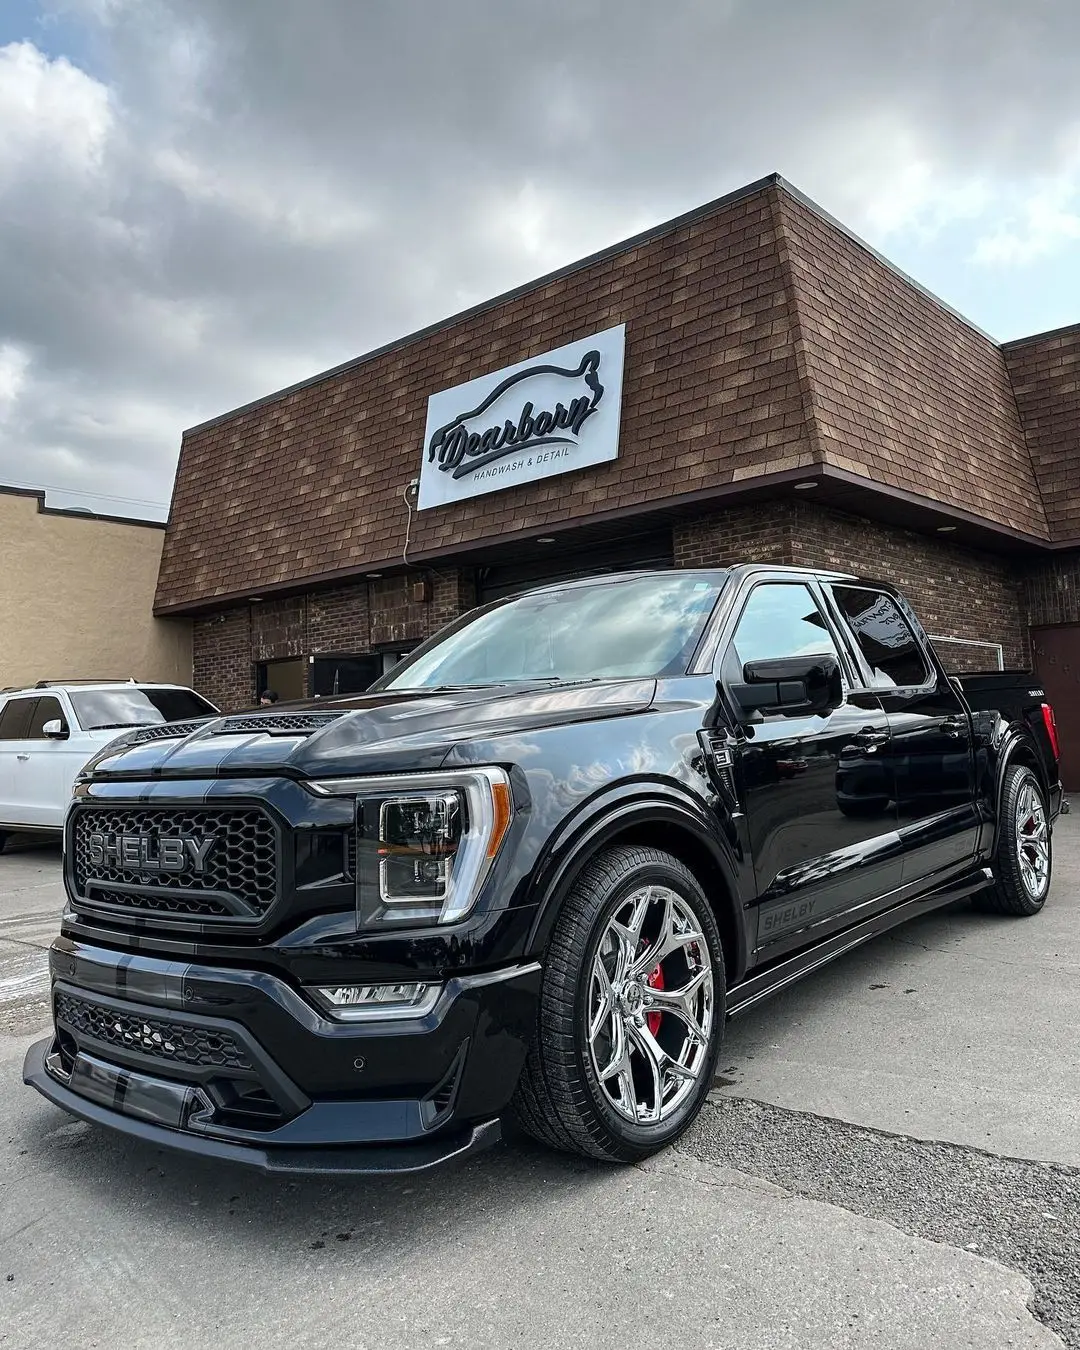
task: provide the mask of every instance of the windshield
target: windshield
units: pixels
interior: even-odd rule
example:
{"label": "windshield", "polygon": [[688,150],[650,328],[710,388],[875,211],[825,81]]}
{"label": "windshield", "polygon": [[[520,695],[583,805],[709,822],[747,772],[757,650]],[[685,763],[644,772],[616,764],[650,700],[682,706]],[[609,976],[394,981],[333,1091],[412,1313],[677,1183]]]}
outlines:
{"label": "windshield", "polygon": [[473,616],[420,650],[374,686],[379,689],[406,689],[544,681],[576,681],[612,678],[684,675],[725,580],[723,573],[704,578],[701,574],[672,572],[527,594]]}
{"label": "windshield", "polygon": [[70,697],[81,726],[87,730],[149,725],[175,721],[215,716],[217,709],[192,691],[178,688],[145,688],[125,686],[121,688],[87,690],[70,693]]}

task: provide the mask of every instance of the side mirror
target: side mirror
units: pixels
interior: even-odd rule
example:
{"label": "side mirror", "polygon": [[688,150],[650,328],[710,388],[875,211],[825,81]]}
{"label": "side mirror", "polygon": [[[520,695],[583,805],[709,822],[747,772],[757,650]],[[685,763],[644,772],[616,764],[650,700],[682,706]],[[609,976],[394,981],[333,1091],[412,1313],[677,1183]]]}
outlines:
{"label": "side mirror", "polygon": [[69,730],[61,719],[51,719],[43,724],[42,729],[43,735],[47,738],[61,740],[69,738]]}
{"label": "side mirror", "polygon": [[740,707],[749,712],[775,711],[790,715],[825,714],[840,706],[843,701],[843,686],[840,666],[834,657],[822,654],[765,660],[747,663],[743,669],[743,683],[730,686],[730,693]]}

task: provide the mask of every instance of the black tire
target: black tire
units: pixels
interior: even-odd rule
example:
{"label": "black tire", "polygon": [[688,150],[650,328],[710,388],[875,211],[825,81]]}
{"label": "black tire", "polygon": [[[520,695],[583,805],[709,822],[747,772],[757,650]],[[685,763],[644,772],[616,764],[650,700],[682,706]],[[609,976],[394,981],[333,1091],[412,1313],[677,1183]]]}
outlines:
{"label": "black tire", "polygon": [[[998,828],[999,838],[994,863],[995,885],[973,898],[976,908],[983,912],[1030,918],[1044,908],[1052,878],[1053,856],[1051,828],[1045,795],[1034,773],[1024,765],[1012,765],[1006,770]],[[1036,800],[1041,813],[1045,839],[1045,872],[1026,819],[1020,820],[1020,815],[1029,816],[1027,805]]]}
{"label": "black tire", "polygon": [[[522,1130],[552,1148],[610,1162],[636,1162],[672,1143],[693,1123],[712,1085],[724,1030],[726,993],[723,952],[716,920],[705,894],[689,869],[676,859],[651,847],[622,846],[609,849],[587,863],[567,896],[549,944],[541,988],[535,1036],[511,1108]],[[631,897],[648,886],[665,887],[691,913],[706,947],[692,940],[668,958],[686,962],[687,981],[702,973],[707,958],[712,974],[711,1025],[702,1049],[693,1060],[694,1081],[677,1107],[677,1085],[670,1115],[650,1124],[636,1124],[620,1115],[602,1085],[589,1046],[588,1021],[591,1010],[594,962],[611,921]],[[665,1021],[640,1009],[637,1019],[673,1046],[672,1036],[686,1035],[682,1018],[667,1013]],[[659,1080],[651,1078],[653,1101],[674,1083],[665,1066]],[[635,1068],[629,1074],[648,1073],[648,1062],[634,1042]],[[656,992],[655,971],[647,979],[646,997]],[[637,1090],[633,1090],[633,1112],[637,1115]],[[649,955],[649,941],[638,954]]]}
{"label": "black tire", "polygon": [[8,832],[0,830],[0,854],[3,854],[9,838]]}

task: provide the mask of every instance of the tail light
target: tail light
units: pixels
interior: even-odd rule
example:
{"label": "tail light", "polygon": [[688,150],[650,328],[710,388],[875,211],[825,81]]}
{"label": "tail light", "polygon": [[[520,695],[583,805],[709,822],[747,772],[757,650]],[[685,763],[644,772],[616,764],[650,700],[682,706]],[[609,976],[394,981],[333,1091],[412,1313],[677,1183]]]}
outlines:
{"label": "tail light", "polygon": [[1055,717],[1052,706],[1045,702],[1041,704],[1042,716],[1055,761],[1060,760],[1060,751],[1058,734]]}

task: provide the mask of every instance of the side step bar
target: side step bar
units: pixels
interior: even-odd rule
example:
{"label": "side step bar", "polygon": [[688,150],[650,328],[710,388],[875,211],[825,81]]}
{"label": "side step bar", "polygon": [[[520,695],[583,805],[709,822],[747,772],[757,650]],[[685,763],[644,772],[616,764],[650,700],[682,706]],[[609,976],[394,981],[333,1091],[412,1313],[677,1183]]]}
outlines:
{"label": "side step bar", "polygon": [[847,929],[760,972],[753,973],[728,993],[727,1014],[729,1019],[739,1015],[767,998],[797,982],[838,957],[916,916],[975,893],[994,883],[992,869],[985,867],[942,887],[901,903]]}

